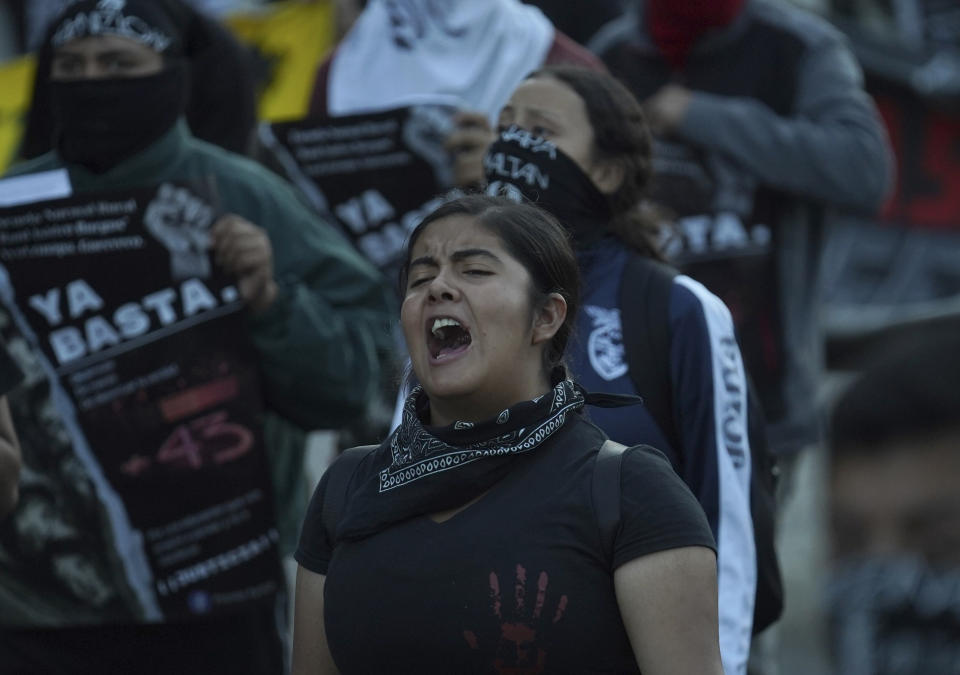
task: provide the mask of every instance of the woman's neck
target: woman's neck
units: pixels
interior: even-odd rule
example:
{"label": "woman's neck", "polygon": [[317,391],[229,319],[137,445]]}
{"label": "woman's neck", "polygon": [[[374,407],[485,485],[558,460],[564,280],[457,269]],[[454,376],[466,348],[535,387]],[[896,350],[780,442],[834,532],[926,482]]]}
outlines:
{"label": "woman's neck", "polygon": [[524,401],[532,400],[548,392],[551,388],[549,381],[545,376],[521,389],[510,392],[511,395],[504,396],[502,391],[490,396],[485,396],[479,393],[464,396],[439,399],[430,396],[429,422],[430,426],[447,426],[457,421],[470,422],[479,422],[496,417],[504,410]]}

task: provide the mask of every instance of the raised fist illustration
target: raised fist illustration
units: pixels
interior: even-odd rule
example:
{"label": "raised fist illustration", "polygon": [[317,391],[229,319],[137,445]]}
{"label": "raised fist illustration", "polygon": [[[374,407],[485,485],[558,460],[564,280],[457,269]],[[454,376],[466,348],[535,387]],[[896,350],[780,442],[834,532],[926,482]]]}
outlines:
{"label": "raised fist illustration", "polygon": [[171,261],[171,274],[177,281],[189,278],[208,278],[212,272],[208,250],[209,244],[209,231],[214,215],[212,207],[187,189],[163,183],[152,201],[147,206],[144,217],[144,224],[147,230],[169,250]]}

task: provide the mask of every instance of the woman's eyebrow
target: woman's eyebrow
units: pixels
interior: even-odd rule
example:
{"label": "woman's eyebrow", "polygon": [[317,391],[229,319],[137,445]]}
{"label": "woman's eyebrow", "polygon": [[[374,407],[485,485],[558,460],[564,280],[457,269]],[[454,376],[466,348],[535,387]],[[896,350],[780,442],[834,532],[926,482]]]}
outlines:
{"label": "woman's eyebrow", "polygon": [[451,260],[455,262],[459,262],[472,257],[485,257],[499,263],[502,262],[500,258],[490,251],[485,249],[475,248],[470,249],[465,249],[457,251],[451,254]]}
{"label": "woman's eyebrow", "polygon": [[[498,263],[502,262],[500,258],[490,251],[485,249],[477,248],[458,250],[450,255],[451,262],[460,262],[473,257],[486,257]],[[408,269],[412,269],[416,266],[440,267],[439,263],[435,257],[427,255],[413,259],[409,264]]]}
{"label": "woman's eyebrow", "polygon": [[422,256],[412,260],[409,264],[407,268],[412,268],[415,266],[427,266],[438,267],[439,265],[437,261],[434,257],[430,256]]}
{"label": "woman's eyebrow", "polygon": [[530,117],[536,120],[546,122],[552,125],[560,125],[560,118],[551,110],[532,107],[529,111]]}

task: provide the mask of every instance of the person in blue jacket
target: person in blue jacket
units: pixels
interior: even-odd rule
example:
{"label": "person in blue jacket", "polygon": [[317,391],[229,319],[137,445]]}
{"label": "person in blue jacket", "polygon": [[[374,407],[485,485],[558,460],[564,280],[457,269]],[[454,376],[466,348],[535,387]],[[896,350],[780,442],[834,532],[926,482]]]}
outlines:
{"label": "person in blue jacket", "polygon": [[[621,319],[628,312],[641,312],[648,299],[636,289],[620,289],[627,263],[657,265],[659,243],[652,219],[641,214],[642,198],[651,174],[651,138],[637,99],[609,75],[568,67],[548,67],[533,73],[517,88],[499,116],[500,136],[488,149],[483,161],[489,192],[534,201],[552,213],[566,226],[575,246],[583,279],[583,308],[566,356],[575,377],[587,390],[624,394],[638,394],[625,354]],[[645,442],[664,450],[704,508],[718,544],[720,644],[726,674],[745,672],[751,637],[757,573],[750,495],[750,450],[747,434],[746,376],[728,308],[701,284],[685,275],[673,276],[666,305],[669,324],[669,353],[651,355],[653,359],[668,359],[675,430],[661,429],[647,407],[592,410],[591,417],[613,440],[629,445]],[[623,297],[637,303],[626,307]]]}

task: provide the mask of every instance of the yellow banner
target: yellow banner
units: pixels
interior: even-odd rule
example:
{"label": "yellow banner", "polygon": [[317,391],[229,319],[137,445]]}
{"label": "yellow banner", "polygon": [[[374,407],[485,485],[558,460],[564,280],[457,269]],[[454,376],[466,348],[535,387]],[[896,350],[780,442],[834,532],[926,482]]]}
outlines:
{"label": "yellow banner", "polygon": [[259,100],[259,117],[270,122],[302,118],[306,114],[317,67],[335,43],[335,3],[330,0],[289,0],[270,4],[262,10],[229,16],[225,22],[243,42],[254,47],[270,68],[269,81]]}
{"label": "yellow banner", "polygon": [[35,65],[35,59],[31,55],[0,63],[0,126],[0,176],[4,173],[10,164],[19,145],[32,94]]}

